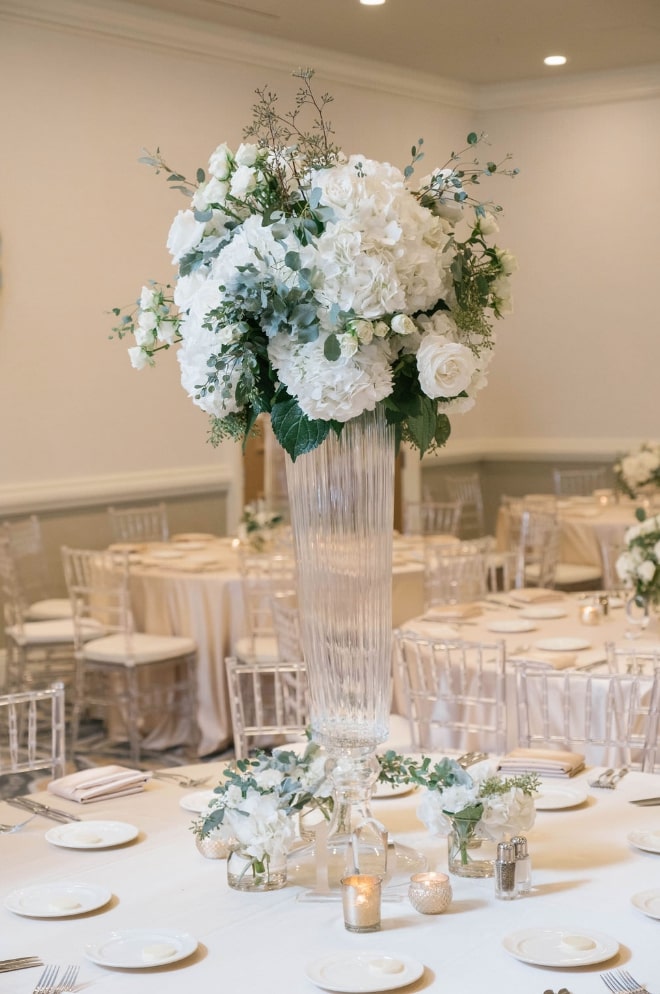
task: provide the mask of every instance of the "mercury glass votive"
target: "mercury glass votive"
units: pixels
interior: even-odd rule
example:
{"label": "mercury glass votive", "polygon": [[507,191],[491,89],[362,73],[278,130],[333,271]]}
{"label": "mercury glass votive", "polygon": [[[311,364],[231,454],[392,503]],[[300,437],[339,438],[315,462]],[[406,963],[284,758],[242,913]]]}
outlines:
{"label": "mercury glass votive", "polygon": [[578,611],[580,622],[585,625],[595,625],[600,624],[602,612],[600,604],[592,601],[580,605]]}
{"label": "mercury glass votive", "polygon": [[208,835],[203,838],[196,837],[196,845],[199,852],[205,857],[211,859],[226,859],[229,853],[230,848],[226,842],[212,835]]}
{"label": "mercury glass votive", "polygon": [[369,874],[353,874],[342,878],[341,885],[344,922],[346,929],[351,932],[362,933],[377,931],[381,926],[381,877]]}
{"label": "mercury glass votive", "polygon": [[453,894],[449,877],[445,874],[437,872],[423,872],[412,875],[408,891],[409,900],[415,910],[422,914],[437,914],[445,912],[451,903]]}

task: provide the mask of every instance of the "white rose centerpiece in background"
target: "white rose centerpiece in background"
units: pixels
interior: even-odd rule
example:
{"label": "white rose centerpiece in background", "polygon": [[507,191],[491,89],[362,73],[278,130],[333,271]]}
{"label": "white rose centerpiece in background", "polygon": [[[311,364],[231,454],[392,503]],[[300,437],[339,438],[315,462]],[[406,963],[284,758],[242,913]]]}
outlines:
{"label": "white rose centerpiece in background", "polygon": [[649,603],[660,604],[660,513],[647,518],[644,509],[638,509],[636,513],[638,523],[627,530],[625,534],[626,549],[616,561],[616,572],[627,588],[632,589],[639,608]]}
{"label": "white rose centerpiece in background", "polygon": [[618,487],[631,498],[635,498],[643,488],[650,487],[660,488],[660,442],[654,441],[646,441],[623,457],[615,464],[614,469]]}
{"label": "white rose centerpiece in background", "polygon": [[[294,73],[300,81],[295,113],[279,114],[276,97],[266,88],[259,90],[252,121],[235,153],[226,142],[219,145],[193,183],[166,165],[159,151],[141,160],[166,173],[171,186],[190,197],[190,206],[176,214],[166,243],[177,271],[176,286],[145,286],[136,310],[125,313],[115,307],[117,337],[134,336],[129,360],[138,370],[153,364],[157,354],[177,344],[181,381],[191,400],[211,417],[211,442],[228,437],[245,439],[260,413],[269,413],[275,437],[294,459],[364,412],[382,405],[399,438],[424,452],[445,444],[451,430],[448,415],[470,410],[485,383],[494,344],[492,322],[510,309],[510,277],[516,266],[511,253],[488,242],[497,232],[498,204],[470,196],[467,189],[497,174],[512,176],[518,171],[472,157],[487,136],[471,132],[463,152],[451,154],[446,164],[415,183],[414,169],[423,156],[421,139],[412,148],[412,161],[403,170],[360,154],[345,155],[336,144],[324,110],[332,98],[313,94],[311,69]],[[305,131],[301,114],[313,113],[313,125]]]}

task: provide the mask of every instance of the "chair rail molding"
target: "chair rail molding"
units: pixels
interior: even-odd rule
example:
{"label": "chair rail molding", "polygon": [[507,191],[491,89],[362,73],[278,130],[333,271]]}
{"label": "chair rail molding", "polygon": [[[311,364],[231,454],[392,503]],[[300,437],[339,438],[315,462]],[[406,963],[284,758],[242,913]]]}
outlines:
{"label": "chair rail molding", "polygon": [[214,493],[223,493],[227,495],[231,520],[235,517],[241,499],[240,492],[242,485],[228,465],[171,468],[106,475],[37,481],[15,484],[0,484],[0,514],[8,515],[49,511],[109,504],[113,502]]}

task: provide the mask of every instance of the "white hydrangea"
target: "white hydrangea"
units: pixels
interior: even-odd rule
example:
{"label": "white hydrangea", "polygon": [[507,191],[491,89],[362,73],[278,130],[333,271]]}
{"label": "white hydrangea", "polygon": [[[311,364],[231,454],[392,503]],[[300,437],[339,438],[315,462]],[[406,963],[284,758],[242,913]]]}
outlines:
{"label": "white hydrangea", "polygon": [[230,397],[223,397],[221,388],[198,397],[199,387],[206,383],[210,371],[208,361],[210,355],[217,353],[221,343],[213,332],[203,327],[201,323],[193,319],[184,319],[180,329],[183,340],[176,356],[180,367],[182,385],[195,405],[207,413],[221,418],[240,409],[235,400],[235,391],[238,380],[238,371],[234,370],[230,376]]}
{"label": "white hydrangea", "polygon": [[363,346],[352,356],[343,356],[334,361],[326,360],[324,353],[324,345],[329,333],[322,333],[313,343],[301,344],[285,333],[278,333],[268,344],[269,357],[280,379],[292,396],[296,397],[303,412],[311,419],[347,421],[366,411],[373,410],[378,401],[388,396],[392,389],[392,372],[386,353],[378,342]]}

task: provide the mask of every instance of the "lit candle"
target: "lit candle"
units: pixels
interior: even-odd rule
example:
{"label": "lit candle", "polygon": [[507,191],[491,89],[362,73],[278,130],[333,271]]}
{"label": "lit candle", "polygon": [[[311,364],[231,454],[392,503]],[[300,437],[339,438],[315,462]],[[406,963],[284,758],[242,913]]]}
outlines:
{"label": "lit candle", "polygon": [[600,604],[590,603],[579,606],[579,617],[582,624],[589,625],[595,625],[600,623],[601,617],[601,609]]}
{"label": "lit candle", "polygon": [[352,932],[370,932],[379,930],[381,926],[380,908],[381,904],[381,878],[377,876],[368,874],[354,874],[345,877],[341,880],[344,921],[346,929]]}
{"label": "lit candle", "polygon": [[409,886],[408,895],[411,905],[421,914],[438,914],[446,911],[452,901],[452,888],[448,876],[442,873],[434,872],[424,872],[413,875]]}

